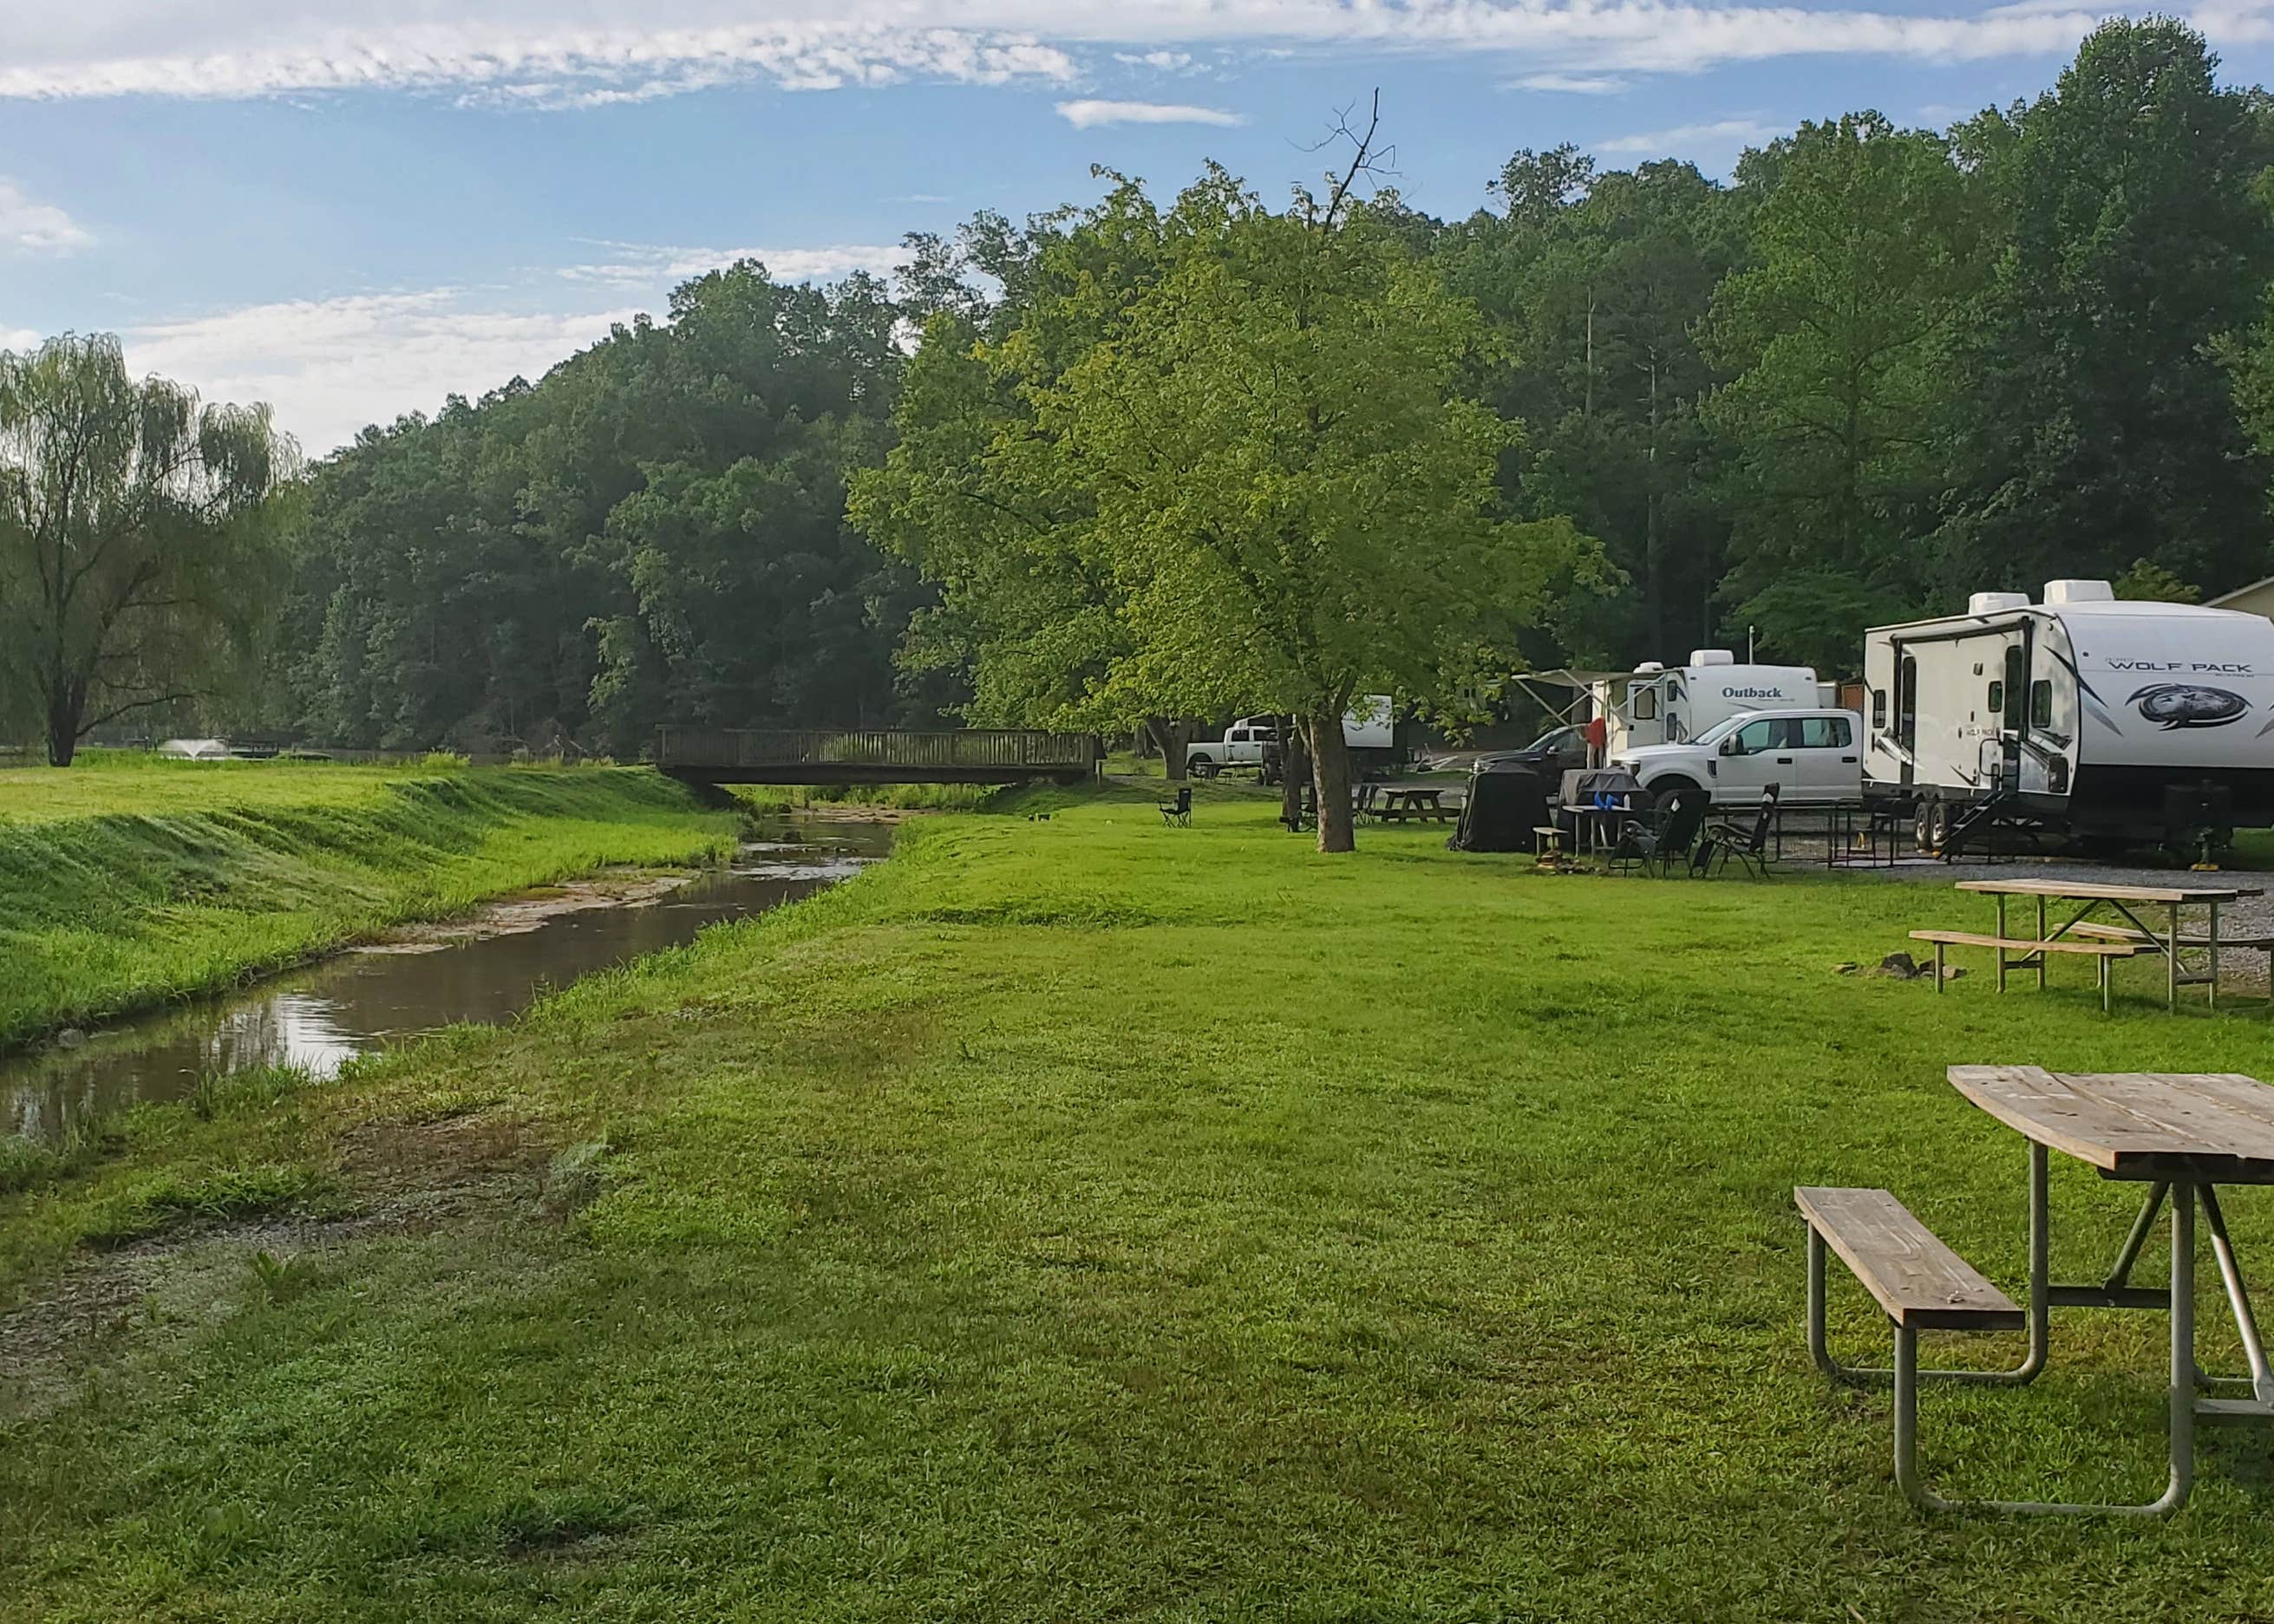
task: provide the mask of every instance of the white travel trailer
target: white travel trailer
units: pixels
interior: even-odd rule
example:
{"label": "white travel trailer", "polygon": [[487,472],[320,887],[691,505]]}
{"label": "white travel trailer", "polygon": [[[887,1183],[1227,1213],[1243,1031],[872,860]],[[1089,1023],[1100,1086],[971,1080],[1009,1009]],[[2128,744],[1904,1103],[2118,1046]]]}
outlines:
{"label": "white travel trailer", "polygon": [[1872,629],[1866,635],[1866,800],[1909,804],[1922,849],[1940,850],[1968,808],[1995,801],[1998,815],[2109,842],[2180,844],[2274,821],[2274,623],[2261,616],[2195,605],[2117,600],[2105,581],[2049,582],[2040,605],[2018,593],[1975,593],[1965,614]]}
{"label": "white travel trailer", "polygon": [[1836,701],[1811,667],[1738,664],[1729,650],[1692,650],[1687,664],[1670,667],[1655,661],[1644,663],[1626,676],[1596,678],[1589,684],[1598,713],[1608,720],[1608,756],[1639,747],[1683,743],[1729,717],[1743,711],[1828,706]]}

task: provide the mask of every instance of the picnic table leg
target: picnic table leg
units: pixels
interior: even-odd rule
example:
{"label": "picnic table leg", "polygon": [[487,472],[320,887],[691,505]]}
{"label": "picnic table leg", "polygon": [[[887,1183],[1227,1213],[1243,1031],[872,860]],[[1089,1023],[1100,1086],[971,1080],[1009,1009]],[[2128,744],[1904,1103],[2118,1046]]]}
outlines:
{"label": "picnic table leg", "polygon": [[[2040,895],[2036,898],[2037,909],[2037,940],[2041,944],[2046,940],[2047,911],[2045,897]],[[2037,957],[2037,981],[2038,991],[2044,990],[2047,983],[2046,972],[2049,955],[2041,946]]]}
{"label": "picnic table leg", "polygon": [[2219,961],[2219,903],[2213,901],[2209,904],[2209,922],[2207,934],[2209,945],[2209,1006],[2215,1011],[2218,1003]]}
{"label": "picnic table leg", "polygon": [[2194,1472],[2195,1379],[2195,1331],[2193,1313],[2195,1228],[2192,1184],[2179,1183],[2173,1185],[2173,1251],[2170,1291],[2170,1387],[2167,1396],[2170,1477],[2164,1494],[2148,1504],[2120,1505],[2000,1500],[1949,1501],[1935,1494],[1920,1476],[1916,1456],[1918,1372],[1916,1327],[1897,1327],[1894,1380],[1894,1470],[1899,1487],[1914,1504],[1925,1510],[1984,1510],[2029,1515],[2159,1516],[2179,1509],[2189,1497]]}
{"label": "picnic table leg", "polygon": [[2007,989],[2007,953],[2003,943],[2007,939],[2007,898],[2002,892],[1995,895],[1997,920],[1996,934],[2001,942],[1996,950],[1997,965],[1996,990],[2001,993]]}
{"label": "picnic table leg", "polygon": [[2211,1244],[2250,1369],[2254,1395],[2262,1403],[2274,1403],[2274,1371],[2270,1365],[2213,1186],[2206,1183],[2201,1189],[2204,1219],[2210,1232]]}
{"label": "picnic table leg", "polygon": [[2172,1192],[2172,1259],[2171,1274],[2170,1484],[2157,1506],[2172,1510],[2185,1503],[2193,1485],[2195,1356],[2194,1314],[2195,1277],[2195,1185],[2187,1182],[2175,1182]]}
{"label": "picnic table leg", "polygon": [[2112,1013],[2111,961],[2107,955],[2096,955],[2099,984],[2104,1007],[2104,1013]]}
{"label": "picnic table leg", "polygon": [[1945,956],[1945,944],[1939,941],[1934,943],[1935,973],[1938,996],[1943,992],[1946,983],[1944,972]]}
{"label": "picnic table leg", "polygon": [[2169,931],[2165,945],[2167,962],[2167,1008],[2175,1011],[2180,974],[2180,906],[2176,902],[2169,905]]}

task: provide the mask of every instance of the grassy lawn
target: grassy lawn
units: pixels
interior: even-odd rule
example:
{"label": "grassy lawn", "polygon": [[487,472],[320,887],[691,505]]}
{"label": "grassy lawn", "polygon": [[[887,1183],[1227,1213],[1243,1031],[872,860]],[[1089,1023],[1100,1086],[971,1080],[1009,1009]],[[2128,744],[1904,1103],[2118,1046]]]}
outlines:
{"label": "grassy lawn", "polygon": [[[1869,876],[1667,883],[1535,875],[1528,860],[1448,853],[1440,830],[1367,830],[1354,859],[1320,860],[1253,793],[1204,786],[1193,830],[1163,829],[1149,800],[1038,793],[1011,810],[912,823],[893,861],[830,895],[569,990],[508,1032],[456,1032],[319,1088],[139,1114],[100,1161],[0,1199],[0,1280],[31,1297],[133,1259],[87,1244],[196,1219],[167,1273],[49,1366],[0,1440],[0,1618],[89,1619],[2209,1620],[2274,1616],[2274,1454],[2261,1433],[2206,1431],[2191,1509],[2153,1527],[1914,1515],[1891,1485],[1886,1398],[1830,1389],[1803,1351],[1796,1183],[1886,1183],[1994,1278],[2019,1286],[2026,1152],[1942,1082],[1948,1062],[2274,1072],[2274,1026],[2260,1010],[2167,1017],[2139,982],[2106,1019],[2077,967],[2048,996],[1835,975],[1927,923],[1980,924],[1980,899]],[[2072,1312],[2054,1321],[2052,1369],[2023,1393],[1928,1391],[1927,1465],[1947,1493],[2147,1499],[2161,1486],[2161,1317]],[[2055,1159],[2056,1274],[2098,1268],[2132,1216],[2126,1192]],[[377,1221],[294,1255],[272,1229],[228,1228],[231,1192],[247,1214],[296,1202]],[[1835,1345],[1879,1361],[1886,1327],[1844,1278],[1834,1289]],[[2274,1259],[2274,1204],[2241,1191],[2229,1207],[2245,1259]],[[2205,1363],[2239,1367],[2205,1259]],[[1931,1354],[2003,1358],[2006,1338]]]}
{"label": "grassy lawn", "polygon": [[0,1046],[64,1025],[215,988],[410,919],[447,916],[486,898],[610,864],[695,861],[726,849],[736,820],[703,807],[683,788],[645,770],[335,766],[308,763],[166,763],[134,758],[0,773]]}

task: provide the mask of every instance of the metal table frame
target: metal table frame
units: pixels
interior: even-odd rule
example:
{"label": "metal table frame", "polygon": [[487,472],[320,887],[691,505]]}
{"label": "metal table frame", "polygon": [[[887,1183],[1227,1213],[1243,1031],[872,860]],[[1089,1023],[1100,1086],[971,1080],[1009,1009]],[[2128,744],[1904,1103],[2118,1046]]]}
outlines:
{"label": "metal table frame", "polygon": [[[2149,1184],[2146,1198],[2105,1278],[2095,1284],[2055,1284],[2049,1279],[2049,1148],[2033,1137],[2029,1142],[2029,1284],[2025,1357],[2007,1371],[1920,1369],[1915,1327],[1898,1327],[1893,1369],[1847,1366],[1831,1357],[1826,1341],[1825,1244],[1812,1228],[1809,1235],[1807,1335],[1815,1363],[1833,1380],[1856,1387],[1894,1387],[1896,1478],[1905,1495],[1924,1510],[1993,1510],[2028,1515],[2164,1515],[2185,1505],[2194,1484],[2194,1422],[2274,1419],[2274,1377],[2218,1197],[2217,1184],[2274,1184],[2274,1166],[2260,1163],[2208,1169],[2180,1158],[2158,1158],[2150,1174],[2102,1173],[2104,1177]],[[2025,1386],[2048,1362],[2050,1310],[2058,1307],[2163,1311],[2171,1314],[2167,1485],[2157,1500],[2139,1504],[1946,1500],[1926,1485],[1916,1461],[1918,1383],[1929,1380],[2002,1386]],[[2195,1358],[2195,1219],[2198,1204],[2250,1371],[2246,1377],[2210,1377],[2202,1372]],[[2172,1252],[2167,1288],[2133,1287],[2130,1275],[2165,1201],[2171,1205]],[[2248,1396],[2198,1396],[2218,1387],[2247,1387]]]}

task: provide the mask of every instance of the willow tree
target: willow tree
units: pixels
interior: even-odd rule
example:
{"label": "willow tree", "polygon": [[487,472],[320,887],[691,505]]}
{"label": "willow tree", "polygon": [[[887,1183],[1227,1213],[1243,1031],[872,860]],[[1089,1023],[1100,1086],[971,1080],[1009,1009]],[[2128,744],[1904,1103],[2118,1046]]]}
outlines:
{"label": "willow tree", "polygon": [[29,352],[0,352],[0,685],[8,689],[6,709],[34,711],[53,765],[69,765],[81,740],[98,726],[139,710],[200,696],[228,653],[244,649],[268,593],[263,559],[271,499],[291,470],[292,447],[272,428],[267,407],[201,406],[192,391],[162,379],[132,380],[115,337],[63,335]]}

